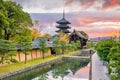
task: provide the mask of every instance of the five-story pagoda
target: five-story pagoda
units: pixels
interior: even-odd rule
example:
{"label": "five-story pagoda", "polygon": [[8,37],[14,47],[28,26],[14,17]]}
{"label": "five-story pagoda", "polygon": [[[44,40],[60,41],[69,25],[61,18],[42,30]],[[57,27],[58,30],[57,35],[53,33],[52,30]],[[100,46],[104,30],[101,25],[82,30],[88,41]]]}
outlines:
{"label": "five-story pagoda", "polygon": [[65,19],[65,15],[63,10],[63,18],[55,23],[58,23],[60,25],[56,26],[59,30],[55,31],[57,32],[58,32],[58,33],[62,31],[64,33],[71,33],[69,32],[71,31],[67,30],[71,28],[67,25],[72,23],[70,23],[70,22]]}

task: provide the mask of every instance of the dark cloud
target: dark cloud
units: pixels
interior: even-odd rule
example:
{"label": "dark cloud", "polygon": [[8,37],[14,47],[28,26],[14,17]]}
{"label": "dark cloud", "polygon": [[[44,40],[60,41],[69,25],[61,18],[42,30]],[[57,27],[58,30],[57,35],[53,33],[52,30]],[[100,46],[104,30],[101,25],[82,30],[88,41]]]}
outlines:
{"label": "dark cloud", "polygon": [[115,7],[120,6],[120,0],[104,0],[104,2],[102,8],[105,9]]}
{"label": "dark cloud", "polygon": [[[120,6],[120,0],[66,0],[65,4],[66,6],[71,6],[72,5],[72,3],[79,3],[83,8],[88,8],[92,6],[95,4],[95,2],[97,2],[103,6],[101,7],[102,9],[107,9],[107,8],[116,7],[116,6]],[[101,3],[99,3],[100,1]],[[100,8],[100,7],[99,8]]]}

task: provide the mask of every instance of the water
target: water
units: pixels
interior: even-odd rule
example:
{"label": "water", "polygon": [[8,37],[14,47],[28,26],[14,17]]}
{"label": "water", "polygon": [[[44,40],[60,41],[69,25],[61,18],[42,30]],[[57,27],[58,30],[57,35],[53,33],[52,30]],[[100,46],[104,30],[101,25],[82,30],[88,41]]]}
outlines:
{"label": "water", "polygon": [[89,61],[85,60],[87,61],[75,60],[71,60],[67,61],[69,60],[66,60],[62,61],[58,63],[51,65],[49,65],[43,68],[37,68],[33,70],[28,71],[20,74],[9,77],[6,79],[4,80],[88,80],[89,76],[89,64],[88,66]]}

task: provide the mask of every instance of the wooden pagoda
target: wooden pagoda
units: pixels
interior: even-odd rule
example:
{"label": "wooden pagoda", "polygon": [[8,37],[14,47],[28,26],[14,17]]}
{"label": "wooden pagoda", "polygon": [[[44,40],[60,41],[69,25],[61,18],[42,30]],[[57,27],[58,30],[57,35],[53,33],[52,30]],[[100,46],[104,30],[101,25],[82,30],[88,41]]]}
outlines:
{"label": "wooden pagoda", "polygon": [[59,30],[55,31],[57,32],[58,32],[58,33],[62,31],[64,33],[71,33],[69,32],[71,31],[67,30],[71,28],[67,25],[72,23],[70,23],[70,22],[65,19],[65,14],[63,10],[63,18],[55,23],[59,24],[60,25],[56,26]]}

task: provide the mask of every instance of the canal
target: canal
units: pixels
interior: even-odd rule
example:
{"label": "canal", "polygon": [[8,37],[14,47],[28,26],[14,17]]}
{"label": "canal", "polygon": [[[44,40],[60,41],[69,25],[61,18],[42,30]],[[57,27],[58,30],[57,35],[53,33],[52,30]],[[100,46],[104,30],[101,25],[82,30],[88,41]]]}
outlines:
{"label": "canal", "polygon": [[54,64],[45,66],[46,67],[40,67],[27,71],[23,73],[22,73],[12,76],[6,78],[3,80],[89,80],[89,60],[83,60],[75,59],[77,60],[70,59],[72,60],[63,60]]}

